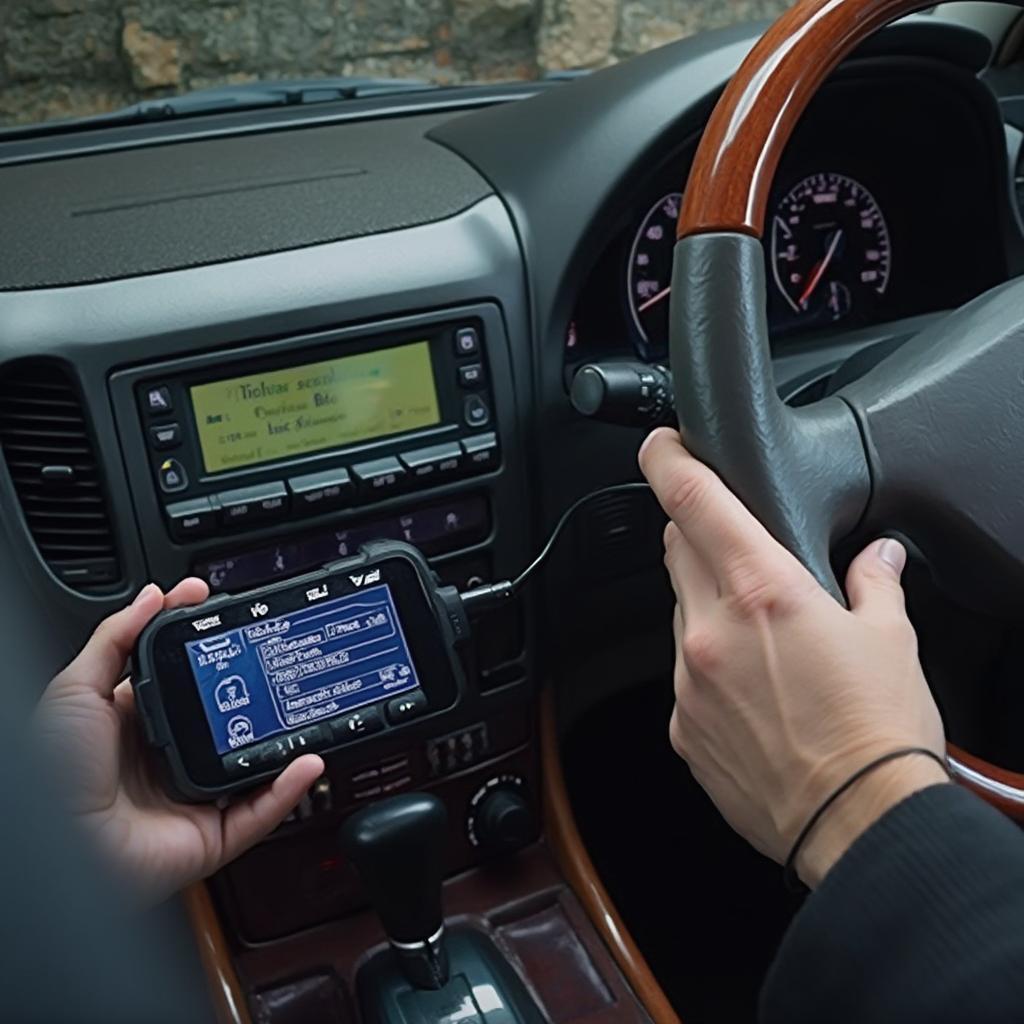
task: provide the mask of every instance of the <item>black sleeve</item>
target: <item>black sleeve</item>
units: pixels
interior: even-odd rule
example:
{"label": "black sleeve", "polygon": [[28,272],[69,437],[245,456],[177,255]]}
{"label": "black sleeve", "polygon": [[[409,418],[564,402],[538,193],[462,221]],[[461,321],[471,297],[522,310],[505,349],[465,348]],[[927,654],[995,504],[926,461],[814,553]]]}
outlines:
{"label": "black sleeve", "polygon": [[809,898],[787,932],[761,993],[760,1019],[765,1024],[855,1024],[946,1024],[993,1024],[1024,1020],[1024,834],[1009,820],[957,785],[938,785],[921,791],[890,810],[852,845]]}

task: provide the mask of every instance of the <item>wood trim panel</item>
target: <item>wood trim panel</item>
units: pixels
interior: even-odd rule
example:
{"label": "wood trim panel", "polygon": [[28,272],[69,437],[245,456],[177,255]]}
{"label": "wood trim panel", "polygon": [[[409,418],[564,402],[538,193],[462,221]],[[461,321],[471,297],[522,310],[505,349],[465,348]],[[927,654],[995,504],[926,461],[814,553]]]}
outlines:
{"label": "wood trim panel", "polygon": [[247,1004],[220,921],[205,882],[198,882],[188,887],[182,894],[196,940],[199,954],[207,979],[218,1024],[252,1024]]}
{"label": "wood trim panel", "polygon": [[947,762],[953,779],[981,797],[1011,818],[1024,823],[1024,775],[1001,768],[973,755],[951,743],[947,745],[948,755]]}
{"label": "wood trim panel", "polygon": [[583,906],[594,926],[610,950],[615,960],[655,1024],[680,1024],[679,1019],[646,962],[600,879],[580,836],[569,800],[560,758],[553,702],[549,691],[544,692],[541,709],[541,747],[545,838],[563,874]]}
{"label": "wood trim panel", "polygon": [[677,227],[677,237],[717,231],[731,231],[762,237],[769,191],[782,153],[801,114],[826,77],[855,46],[896,18],[931,5],[920,0],[800,0],[777,20],[752,49],[725,90],[713,112],[704,133],[691,170]]}

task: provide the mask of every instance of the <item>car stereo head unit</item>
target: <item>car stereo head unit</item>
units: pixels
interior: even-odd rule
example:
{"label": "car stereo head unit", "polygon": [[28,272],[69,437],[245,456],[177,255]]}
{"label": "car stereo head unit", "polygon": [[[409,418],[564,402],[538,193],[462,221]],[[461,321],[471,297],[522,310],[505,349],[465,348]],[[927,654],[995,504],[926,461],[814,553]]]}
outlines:
{"label": "car stereo head unit", "polygon": [[173,537],[181,542],[230,529],[257,527],[293,515],[310,515],[367,503],[497,467],[499,451],[481,322],[468,320],[363,337],[328,337],[298,348],[277,344],[234,352],[194,370],[163,367],[156,376],[140,375],[134,392],[154,480]]}
{"label": "car stereo head unit", "polygon": [[453,645],[467,630],[454,589],[439,588],[421,554],[405,544],[386,542],[366,546],[359,555],[311,574],[254,591],[160,614],[142,633],[135,653],[133,687],[146,738],[157,751],[170,790],[186,800],[212,800],[271,776],[297,755],[332,750],[453,705],[462,691],[462,673]]}

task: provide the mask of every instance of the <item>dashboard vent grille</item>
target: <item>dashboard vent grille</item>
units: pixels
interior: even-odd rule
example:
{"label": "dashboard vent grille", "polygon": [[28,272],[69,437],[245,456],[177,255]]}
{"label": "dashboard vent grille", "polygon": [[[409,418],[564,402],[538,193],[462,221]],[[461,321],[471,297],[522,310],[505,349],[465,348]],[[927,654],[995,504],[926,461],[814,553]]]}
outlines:
{"label": "dashboard vent grille", "polygon": [[120,580],[120,568],[102,475],[78,390],[68,372],[54,360],[30,359],[14,362],[0,372],[0,443],[28,528],[43,559],[59,579],[78,591],[91,592],[108,588]]}
{"label": "dashboard vent grille", "polygon": [[663,520],[657,505],[648,494],[607,494],[589,502],[581,526],[580,538],[583,543],[578,555],[589,579],[600,579],[619,576],[646,568],[661,557],[659,525]]}

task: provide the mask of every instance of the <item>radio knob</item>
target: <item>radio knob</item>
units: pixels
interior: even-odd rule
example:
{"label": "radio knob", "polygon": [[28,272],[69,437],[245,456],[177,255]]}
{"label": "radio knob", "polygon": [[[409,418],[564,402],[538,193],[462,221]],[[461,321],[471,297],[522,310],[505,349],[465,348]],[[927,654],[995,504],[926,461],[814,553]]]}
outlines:
{"label": "radio knob", "polygon": [[536,829],[535,817],[529,798],[522,785],[521,780],[517,779],[497,784],[498,780],[493,780],[478,793],[473,803],[468,824],[471,841],[489,854],[505,853],[522,847],[534,837]]}

